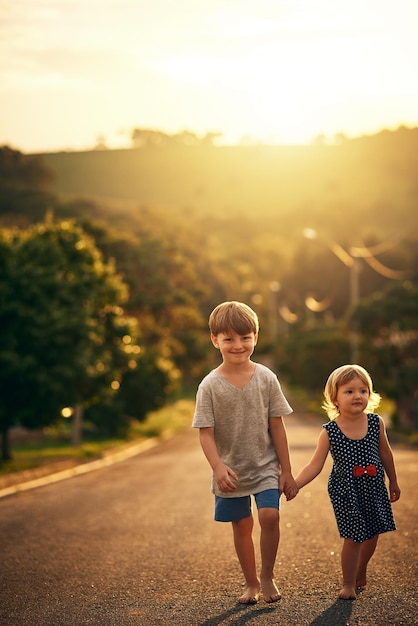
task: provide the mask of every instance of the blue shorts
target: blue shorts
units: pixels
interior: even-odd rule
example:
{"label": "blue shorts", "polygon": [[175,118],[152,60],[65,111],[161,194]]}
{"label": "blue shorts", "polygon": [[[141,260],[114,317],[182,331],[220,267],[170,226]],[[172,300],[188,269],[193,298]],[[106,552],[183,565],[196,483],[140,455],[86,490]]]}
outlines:
{"label": "blue shorts", "polygon": [[[251,505],[251,496],[224,498],[226,497],[215,496],[215,513],[214,517],[215,521],[226,522],[231,522],[240,520],[250,516],[252,514]],[[280,494],[278,489],[272,488],[260,492],[254,495],[257,509],[266,508],[273,508],[279,510],[280,502]]]}

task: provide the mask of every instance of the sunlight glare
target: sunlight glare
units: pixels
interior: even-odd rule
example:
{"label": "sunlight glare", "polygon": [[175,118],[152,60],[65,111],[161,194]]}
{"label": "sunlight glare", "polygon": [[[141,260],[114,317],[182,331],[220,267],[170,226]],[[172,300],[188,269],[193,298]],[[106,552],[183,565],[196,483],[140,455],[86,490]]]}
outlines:
{"label": "sunlight glare", "polygon": [[[207,101],[208,116],[213,105],[213,99],[222,103],[222,95],[217,98],[217,94],[227,94],[235,115],[234,125],[251,134],[255,133],[259,139],[304,142],[311,140],[319,128],[323,128],[325,132],[334,127],[333,110],[350,99],[360,87],[363,93],[372,92],[374,82],[370,80],[370,68],[364,62],[369,44],[360,36],[345,41],[334,36],[319,39],[299,38],[295,41],[285,39],[251,46],[237,55],[206,56],[193,49],[177,56],[167,56],[151,63],[150,67],[183,86],[203,88],[214,97]],[[380,66],[372,69],[376,74],[383,71]],[[355,109],[351,117],[351,123],[355,123]]]}
{"label": "sunlight glare", "polygon": [[[208,96],[201,100],[202,114],[208,119],[213,119],[215,102],[224,133],[245,135],[269,143],[308,143],[319,133],[333,136],[339,133],[355,134],[361,131],[365,116],[373,119],[377,129],[391,109],[387,85],[391,75],[391,88],[400,94],[405,92],[405,85],[411,85],[410,74],[414,69],[402,46],[396,45],[396,35],[386,24],[390,16],[383,11],[377,15],[373,7],[354,0],[349,10],[342,12],[327,0],[318,0],[314,5],[304,2],[295,7],[288,3],[267,3],[258,15],[245,3],[219,5],[207,18],[209,30],[218,33],[218,45],[215,54],[197,41],[183,45],[174,53],[160,50],[159,58],[149,62],[149,67],[194,94],[199,90]],[[233,118],[227,122],[226,110],[232,112]]]}
{"label": "sunlight glare", "polygon": [[107,148],[121,144],[121,130],[139,127],[157,128],[165,132],[178,132],[186,128],[197,133],[220,132],[223,144],[239,142],[244,136],[259,143],[309,143],[319,135],[332,138],[338,134],[353,136],[417,123],[417,29],[418,10],[413,0],[401,0],[396,4],[374,0],[354,0],[344,5],[326,0],[292,2],[288,0],[260,0],[256,4],[243,0],[216,0],[211,3],[176,3],[160,0],[145,9],[137,0],[124,0],[122,12],[117,0],[106,0],[97,12],[97,0],[44,1],[35,9],[32,0],[10,3],[3,19],[4,36],[0,41],[2,116],[0,120],[1,141],[36,150],[91,145],[94,136],[105,135]]}

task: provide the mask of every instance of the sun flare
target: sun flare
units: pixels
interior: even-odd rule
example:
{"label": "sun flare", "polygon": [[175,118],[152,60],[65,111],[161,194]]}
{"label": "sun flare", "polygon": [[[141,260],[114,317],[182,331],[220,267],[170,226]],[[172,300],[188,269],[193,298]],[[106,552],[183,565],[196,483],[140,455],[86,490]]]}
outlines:
{"label": "sun flare", "polygon": [[[41,11],[35,9],[30,0],[11,4],[1,23],[5,34],[0,40],[1,97],[0,140],[25,148],[57,143],[61,147],[87,145],[97,134],[121,138],[121,129],[156,128],[169,133],[187,129],[197,133],[217,132],[234,142],[244,136],[266,142],[307,143],[320,134],[331,137],[340,133],[351,136],[418,123],[417,57],[418,41],[415,31],[418,9],[414,0],[400,0],[396,5],[382,0],[355,0],[344,6],[325,0],[295,2],[260,0],[256,5],[245,0],[216,0],[208,5],[160,0],[146,9],[136,0],[125,0],[123,13],[117,0],[106,0],[98,14],[95,1],[60,3],[44,0]],[[77,123],[69,124],[67,119],[76,119]]]}
{"label": "sun flare", "polygon": [[[374,112],[375,127],[379,128],[380,116],[387,114],[384,98],[384,75],[388,67],[394,66],[394,51],[385,49],[383,39],[379,54],[371,49],[370,32],[350,31],[316,34],[300,32],[294,37],[276,35],[250,43],[246,39],[232,49],[220,46],[219,53],[210,55],[191,49],[183,50],[182,54],[165,56],[151,63],[152,69],[167,77],[183,88],[194,90],[199,89],[212,96],[201,102],[202,113],[209,119],[214,117],[214,102],[235,113],[228,123],[227,132],[252,135],[260,140],[305,143],[318,134],[356,133],[361,131],[365,115],[381,99],[379,106]],[[409,70],[408,59],[402,58],[403,65],[395,80],[398,89],[401,93],[404,79]]]}

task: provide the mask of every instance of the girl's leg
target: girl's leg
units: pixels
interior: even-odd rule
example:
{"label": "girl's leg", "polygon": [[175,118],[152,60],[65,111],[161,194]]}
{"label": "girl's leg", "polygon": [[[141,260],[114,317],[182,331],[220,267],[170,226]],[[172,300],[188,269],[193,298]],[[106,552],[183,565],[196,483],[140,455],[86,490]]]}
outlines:
{"label": "girl's leg", "polygon": [[261,584],[264,600],[269,603],[279,601],[281,596],[274,579],[274,569],[279,542],[280,535],[279,516],[279,511],[274,508],[260,508],[258,513],[261,531],[260,540],[261,562]]}
{"label": "girl's leg", "polygon": [[362,544],[346,538],[344,540],[341,555],[341,559],[343,578],[343,587],[339,594],[339,598],[344,599],[356,599],[356,594],[355,590],[356,582],[356,573],[359,560],[359,557]]}
{"label": "girl's leg", "polygon": [[356,588],[365,588],[367,583],[367,567],[370,560],[374,553],[377,546],[378,538],[378,534],[376,536],[362,543],[360,551],[359,559],[356,572]]}
{"label": "girl's leg", "polygon": [[246,592],[239,598],[239,602],[245,604],[253,604],[258,601],[260,589],[260,583],[258,579],[256,571],[255,552],[252,536],[253,524],[254,524],[252,515],[232,523],[235,549],[243,572],[246,584]]}

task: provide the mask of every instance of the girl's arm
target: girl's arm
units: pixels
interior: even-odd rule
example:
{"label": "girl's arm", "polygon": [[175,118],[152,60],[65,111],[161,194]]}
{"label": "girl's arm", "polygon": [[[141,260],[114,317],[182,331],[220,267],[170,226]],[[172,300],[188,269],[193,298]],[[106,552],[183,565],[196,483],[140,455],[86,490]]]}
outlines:
{"label": "girl's arm", "polygon": [[298,488],[292,474],[289,449],[287,435],[284,423],[282,417],[273,417],[269,419],[269,430],[279,461],[281,467],[280,484],[280,491],[284,493],[287,500],[293,499],[297,494],[299,489]]}
{"label": "girl's arm", "polygon": [[230,476],[236,481],[239,479],[233,470],[224,464],[219,455],[215,440],[213,427],[199,428],[199,435],[201,447],[214,473],[216,483],[221,492],[227,493],[235,491],[237,487],[231,480]]}
{"label": "girl's arm", "polygon": [[379,450],[379,454],[385,471],[389,480],[389,493],[390,501],[393,502],[399,500],[400,494],[400,489],[398,483],[393,455],[387,436],[385,425],[383,420],[380,416],[380,427]]}
{"label": "girl's arm", "polygon": [[330,448],[329,438],[325,429],[324,428],[319,436],[316,449],[310,461],[303,468],[296,477],[296,482],[299,488],[301,488],[313,480],[322,470]]}

